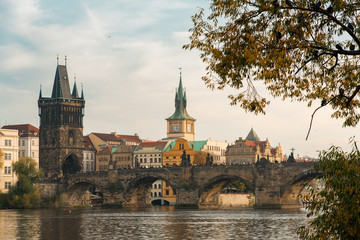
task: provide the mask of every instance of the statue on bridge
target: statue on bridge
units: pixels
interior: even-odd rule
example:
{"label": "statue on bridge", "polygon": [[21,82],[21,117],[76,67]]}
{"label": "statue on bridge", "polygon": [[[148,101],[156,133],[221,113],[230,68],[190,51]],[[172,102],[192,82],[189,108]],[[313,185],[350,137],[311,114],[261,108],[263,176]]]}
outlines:
{"label": "statue on bridge", "polygon": [[190,155],[187,155],[185,150],[184,150],[182,155],[181,158],[182,158],[181,165],[184,166],[190,166],[191,164],[190,159]]}
{"label": "statue on bridge", "polygon": [[207,153],[206,160],[206,165],[212,165],[213,163],[213,156],[210,155],[210,153]]}
{"label": "statue on bridge", "polygon": [[288,158],[287,162],[296,162],[296,161],[293,155],[293,152],[291,152],[289,157]]}
{"label": "statue on bridge", "polygon": [[135,168],[139,168],[140,165],[138,160],[138,156],[136,156],[135,159]]}

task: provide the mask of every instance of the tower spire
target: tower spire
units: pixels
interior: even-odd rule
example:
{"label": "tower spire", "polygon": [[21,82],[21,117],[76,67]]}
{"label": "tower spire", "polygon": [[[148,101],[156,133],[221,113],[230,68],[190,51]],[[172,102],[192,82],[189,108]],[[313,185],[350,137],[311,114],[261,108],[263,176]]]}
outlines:
{"label": "tower spire", "polygon": [[59,54],[57,54],[57,65],[59,65]]}
{"label": "tower spire", "polygon": [[77,87],[76,82],[76,74],[74,74],[74,84],[72,93],[72,97],[75,98],[79,98]]}
{"label": "tower spire", "polygon": [[40,85],[39,99],[43,98],[42,97],[42,85]]}
{"label": "tower spire", "polygon": [[82,101],[84,98],[83,85],[81,82],[81,97]]}
{"label": "tower spire", "polygon": [[178,87],[176,91],[175,98],[175,107],[176,109],[174,114],[169,118],[167,119],[190,119],[194,120],[187,112],[186,108],[187,104],[186,97],[186,93],[183,87],[182,82],[182,75],[181,68],[179,68],[180,72],[179,86]]}
{"label": "tower spire", "polygon": [[67,72],[66,66],[62,65],[58,65],[60,64],[58,63],[56,70],[54,82],[53,89],[52,93],[51,98],[56,99],[62,98],[65,99],[71,99],[72,97],[69,85],[68,73]]}

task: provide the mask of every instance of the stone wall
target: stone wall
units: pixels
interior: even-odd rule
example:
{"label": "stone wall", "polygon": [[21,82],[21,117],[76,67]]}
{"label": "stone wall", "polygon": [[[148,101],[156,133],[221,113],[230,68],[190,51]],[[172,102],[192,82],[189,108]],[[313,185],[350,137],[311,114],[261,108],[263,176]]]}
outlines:
{"label": "stone wall", "polygon": [[229,193],[227,194],[219,194],[219,202],[218,200],[219,206],[220,208],[247,207],[252,206],[255,200],[255,197],[248,194]]}
{"label": "stone wall", "polygon": [[35,185],[41,197],[41,199],[45,199],[54,198],[59,192],[60,191],[59,186],[57,182],[52,182],[54,183],[35,183]]}

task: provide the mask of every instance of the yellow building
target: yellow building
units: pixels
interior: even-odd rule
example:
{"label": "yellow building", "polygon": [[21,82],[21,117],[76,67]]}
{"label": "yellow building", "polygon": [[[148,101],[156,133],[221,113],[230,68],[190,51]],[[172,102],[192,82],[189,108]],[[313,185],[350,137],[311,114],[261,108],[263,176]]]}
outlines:
{"label": "yellow building", "polygon": [[[182,162],[182,157],[185,152],[187,158],[190,157],[190,164],[192,165],[195,159],[195,153],[202,150],[207,141],[188,141],[184,138],[180,138],[175,141],[170,143],[164,151],[163,154],[163,166],[168,167],[181,166]],[[162,185],[163,200],[169,202],[169,204],[176,204],[176,194],[171,187],[167,183],[163,182]]]}
{"label": "yellow building", "polygon": [[189,146],[188,142],[187,140],[183,138],[179,138],[168,146],[163,153],[163,166],[180,166],[182,161],[182,156],[185,150],[185,154],[190,156],[190,163],[192,163],[194,159],[195,152],[193,148]]}

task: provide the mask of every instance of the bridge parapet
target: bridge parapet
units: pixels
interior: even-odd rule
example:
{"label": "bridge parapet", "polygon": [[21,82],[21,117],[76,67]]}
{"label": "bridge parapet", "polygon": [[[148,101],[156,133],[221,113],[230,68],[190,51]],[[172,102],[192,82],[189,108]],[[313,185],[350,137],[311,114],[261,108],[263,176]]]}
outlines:
{"label": "bridge parapet", "polygon": [[140,169],[128,169],[112,170],[108,172],[84,173],[72,175],[67,178],[62,179],[62,183],[67,185],[66,191],[70,194],[76,187],[81,185],[92,184],[99,188],[103,192],[104,202],[110,204],[137,205],[144,206],[149,203],[149,189],[153,182],[159,179],[163,180],[169,184],[176,191],[177,205],[216,205],[218,200],[218,196],[221,190],[225,185],[233,180],[239,180],[243,182],[249,191],[255,193],[255,206],[261,208],[279,208],[283,205],[294,205],[298,200],[297,191],[307,182],[314,178],[317,173],[313,170],[314,163],[261,163],[263,164],[245,165],[219,165],[203,166],[171,167]]}

